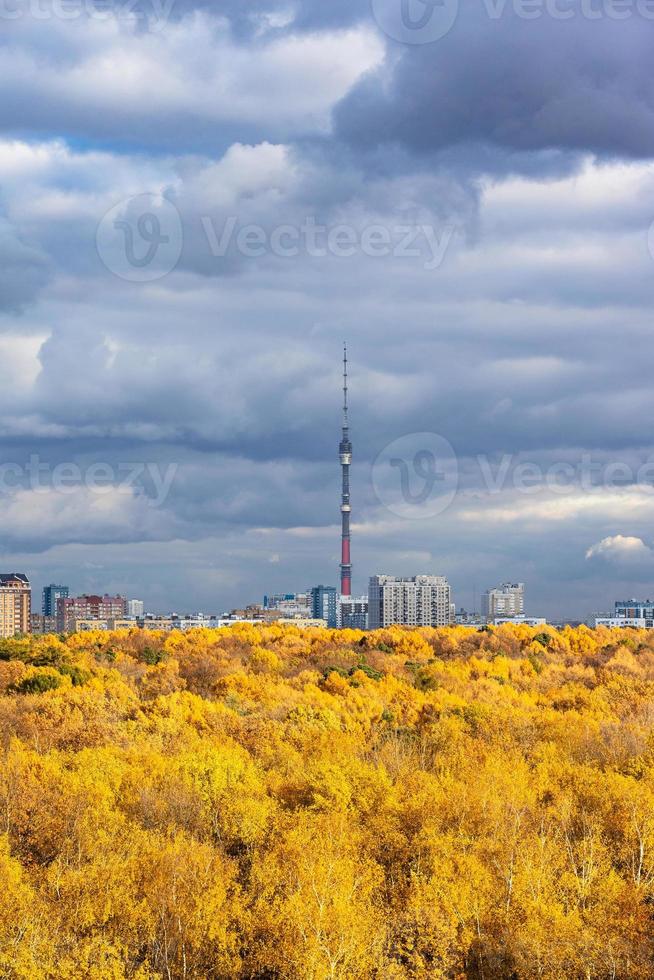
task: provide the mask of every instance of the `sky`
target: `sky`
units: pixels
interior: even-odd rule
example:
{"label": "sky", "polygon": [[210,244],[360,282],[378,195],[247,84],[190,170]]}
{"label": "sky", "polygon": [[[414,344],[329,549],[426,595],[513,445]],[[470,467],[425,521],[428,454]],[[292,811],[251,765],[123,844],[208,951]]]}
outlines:
{"label": "sky", "polygon": [[581,619],[629,596],[654,597],[654,410],[652,310],[654,295],[654,3],[649,0],[307,0],[296,4],[278,0],[0,0],[0,567],[29,574],[36,592],[49,582],[68,584],[74,593],[105,591],[143,598],[149,611],[221,612],[273,593],[338,582],[342,344],[350,355],[354,590],[363,593],[372,574],[445,574],[458,606],[479,606],[480,593],[505,581],[525,582],[529,614]]}

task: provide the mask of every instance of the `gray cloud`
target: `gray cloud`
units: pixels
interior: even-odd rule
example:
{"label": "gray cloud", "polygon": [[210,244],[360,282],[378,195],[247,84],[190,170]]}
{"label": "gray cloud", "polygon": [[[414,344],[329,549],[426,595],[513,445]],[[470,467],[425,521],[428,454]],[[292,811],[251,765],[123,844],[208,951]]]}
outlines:
{"label": "gray cloud", "polygon": [[43,252],[20,238],[15,230],[0,210],[0,311],[18,311],[33,299],[48,277],[48,263]]}
{"label": "gray cloud", "polygon": [[634,8],[626,21],[600,15],[596,21],[585,18],[581,4],[568,5],[573,18],[558,21],[544,11],[537,20],[520,18],[511,4],[497,5],[502,15],[494,19],[488,12],[495,5],[473,2],[463,5],[453,30],[434,44],[404,46],[390,66],[363,79],[337,110],[337,134],[360,147],[398,142],[417,154],[429,154],[453,146],[468,145],[472,155],[479,144],[490,143],[511,155],[505,167],[515,165],[513,155],[553,149],[639,158],[650,157],[654,146],[654,96],[651,89],[649,59],[654,22],[639,16]]}

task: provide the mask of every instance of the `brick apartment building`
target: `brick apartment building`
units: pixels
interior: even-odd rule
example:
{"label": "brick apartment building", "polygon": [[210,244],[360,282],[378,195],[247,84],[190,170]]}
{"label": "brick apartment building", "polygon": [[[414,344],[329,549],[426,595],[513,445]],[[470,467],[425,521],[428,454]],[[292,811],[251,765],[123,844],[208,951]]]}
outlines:
{"label": "brick apartment building", "polygon": [[127,598],[120,596],[112,596],[84,595],[78,597],[58,598],[57,603],[56,620],[58,632],[74,632],[76,627],[75,623],[79,620],[90,621],[95,620],[104,621],[124,618],[127,613]]}
{"label": "brick apartment building", "polygon": [[31,627],[31,587],[28,579],[24,574],[18,573],[0,574],[0,638],[6,638],[21,634],[29,634]]}

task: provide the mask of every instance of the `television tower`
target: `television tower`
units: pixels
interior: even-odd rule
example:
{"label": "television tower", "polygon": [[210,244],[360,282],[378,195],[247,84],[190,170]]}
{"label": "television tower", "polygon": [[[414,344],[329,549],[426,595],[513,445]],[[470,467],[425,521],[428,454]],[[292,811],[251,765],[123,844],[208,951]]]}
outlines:
{"label": "television tower", "polygon": [[350,468],[352,460],[352,446],[349,436],[348,403],[348,371],[347,346],[344,344],[343,375],[343,393],[344,397],[342,437],[339,450],[340,460],[342,471],[342,494],[341,505],[342,527],[341,572],[341,596],[351,596],[351,580],[352,576],[351,553],[350,547],[351,543],[350,524],[351,507],[350,502]]}

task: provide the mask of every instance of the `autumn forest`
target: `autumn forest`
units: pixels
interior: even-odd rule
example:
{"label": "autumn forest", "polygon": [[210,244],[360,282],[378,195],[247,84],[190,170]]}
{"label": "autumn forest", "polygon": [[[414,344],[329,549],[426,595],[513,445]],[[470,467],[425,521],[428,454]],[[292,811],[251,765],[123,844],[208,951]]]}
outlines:
{"label": "autumn forest", "polygon": [[503,627],[477,632],[463,628],[356,632],[239,625],[222,631],[93,633],[0,641],[0,976],[17,980],[182,980],[355,980],[440,980],[652,978],[654,968],[654,637],[637,631]]}

